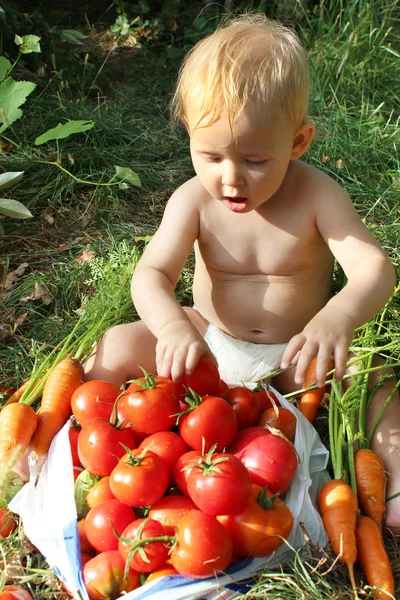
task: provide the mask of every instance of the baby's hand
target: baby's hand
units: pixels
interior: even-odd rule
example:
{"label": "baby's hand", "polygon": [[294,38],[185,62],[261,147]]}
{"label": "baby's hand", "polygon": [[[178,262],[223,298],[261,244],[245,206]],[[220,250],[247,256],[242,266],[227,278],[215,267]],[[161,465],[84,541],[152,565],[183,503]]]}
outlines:
{"label": "baby's hand", "polygon": [[211,355],[208,346],[196,328],[189,322],[185,320],[171,322],[164,326],[159,333],[156,348],[156,359],[157,373],[162,376],[168,377],[175,381],[180,381],[184,373],[190,375],[195,368],[200,358],[204,354]]}
{"label": "baby's hand", "polygon": [[318,386],[322,387],[325,383],[329,360],[333,357],[335,366],[335,380],[340,381],[345,373],[348,351],[354,332],[354,323],[352,318],[340,309],[327,306],[318,313],[306,326],[301,333],[295,336],[290,340],[281,360],[281,368],[286,368],[292,364],[296,364],[295,383],[302,385],[311,361],[317,354],[316,381]]}

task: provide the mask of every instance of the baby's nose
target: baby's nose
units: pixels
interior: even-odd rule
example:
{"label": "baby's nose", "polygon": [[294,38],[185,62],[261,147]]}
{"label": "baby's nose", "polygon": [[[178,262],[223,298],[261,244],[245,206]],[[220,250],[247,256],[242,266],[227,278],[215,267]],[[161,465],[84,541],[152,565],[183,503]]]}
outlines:
{"label": "baby's nose", "polygon": [[237,165],[231,161],[226,161],[223,165],[222,181],[222,185],[235,186],[243,184],[243,178]]}

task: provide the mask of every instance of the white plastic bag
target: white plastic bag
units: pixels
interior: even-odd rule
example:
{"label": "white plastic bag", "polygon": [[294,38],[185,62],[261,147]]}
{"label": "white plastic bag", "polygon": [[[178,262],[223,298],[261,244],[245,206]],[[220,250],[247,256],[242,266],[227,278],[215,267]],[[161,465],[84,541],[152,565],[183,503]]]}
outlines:
{"label": "white plastic bag", "polygon": [[[10,509],[21,516],[26,534],[31,541],[46,558],[49,564],[53,568],[76,598],[88,599],[83,583],[79,555],[80,555],[73,487],[72,462],[68,437],[69,422],[53,440],[46,463],[36,484],[36,469],[34,459],[30,461],[31,479],[15,497],[10,505]],[[294,445],[299,456],[299,463],[296,473],[286,494],[285,500],[294,517],[294,526],[287,543],[294,548],[300,548],[305,540],[300,523],[304,526],[312,541],[321,547],[326,545],[327,537],[319,514],[314,505],[319,489],[329,477],[326,470],[328,452],[314,428],[292,404],[287,401],[271,387],[281,406],[295,413],[298,420]],[[290,557],[293,551],[284,543],[275,553],[268,557],[242,560],[233,564],[227,569],[226,574],[203,580],[187,579],[181,576],[167,576],[153,581],[123,596],[123,600],[217,600],[230,600],[237,596],[239,591],[246,592],[248,580],[264,569],[283,565]]]}

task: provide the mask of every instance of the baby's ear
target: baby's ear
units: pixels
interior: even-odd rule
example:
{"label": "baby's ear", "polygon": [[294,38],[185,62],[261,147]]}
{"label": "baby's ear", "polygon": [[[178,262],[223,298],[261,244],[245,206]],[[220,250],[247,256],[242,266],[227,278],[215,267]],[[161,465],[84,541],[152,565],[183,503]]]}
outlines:
{"label": "baby's ear", "polygon": [[294,137],[291,156],[292,160],[300,158],[306,151],[311,143],[315,132],[315,125],[311,122],[304,122],[300,127]]}

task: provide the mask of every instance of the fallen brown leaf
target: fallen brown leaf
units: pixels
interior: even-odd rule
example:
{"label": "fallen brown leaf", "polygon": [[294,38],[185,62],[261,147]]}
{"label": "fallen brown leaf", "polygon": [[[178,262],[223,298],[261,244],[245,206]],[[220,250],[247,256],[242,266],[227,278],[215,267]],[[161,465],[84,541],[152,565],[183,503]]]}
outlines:
{"label": "fallen brown leaf", "polygon": [[87,248],[82,253],[79,257],[75,259],[76,264],[81,264],[88,261],[92,260],[95,256],[95,252]]}
{"label": "fallen brown leaf", "polygon": [[44,212],[43,217],[46,221],[48,224],[53,225],[54,223],[54,218],[51,214],[45,213]]}
{"label": "fallen brown leaf", "polygon": [[4,284],[4,289],[6,290],[10,290],[18,279],[22,276],[29,265],[29,264],[25,262],[20,265],[15,270],[8,273]]}

